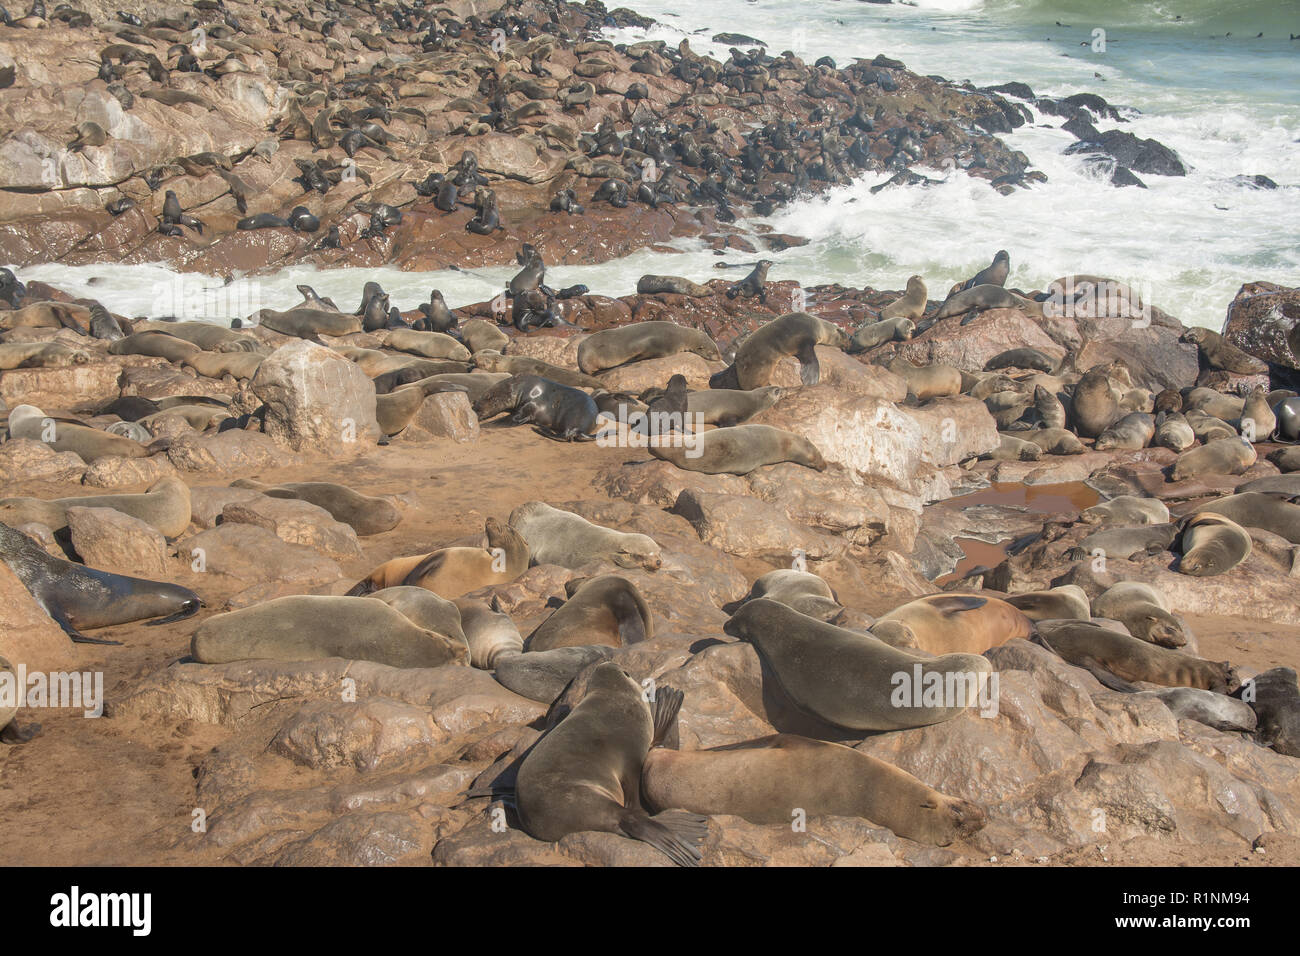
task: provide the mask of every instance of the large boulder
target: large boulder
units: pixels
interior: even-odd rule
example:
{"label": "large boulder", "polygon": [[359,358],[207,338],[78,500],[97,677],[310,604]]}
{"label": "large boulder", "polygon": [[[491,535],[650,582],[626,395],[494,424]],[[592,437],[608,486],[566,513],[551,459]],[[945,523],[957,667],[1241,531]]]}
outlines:
{"label": "large boulder", "polygon": [[1300,288],[1288,288],[1267,281],[1243,284],[1229,306],[1222,333],[1230,342],[1250,354],[1272,364],[1300,371]]}
{"label": "large boulder", "polygon": [[376,401],[374,387],[359,366],[332,349],[305,340],[281,346],[262,362],[249,387],[265,405],[265,431],[276,441],[296,451],[311,451],[337,458],[354,458],[380,439],[380,430],[375,417]]}

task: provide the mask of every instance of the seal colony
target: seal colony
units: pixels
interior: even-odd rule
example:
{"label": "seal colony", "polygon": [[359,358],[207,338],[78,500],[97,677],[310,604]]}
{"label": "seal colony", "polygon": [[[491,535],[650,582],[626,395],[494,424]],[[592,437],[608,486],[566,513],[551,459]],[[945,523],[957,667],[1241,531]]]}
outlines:
{"label": "seal colony", "polygon": [[[564,265],[506,230],[517,198],[486,143],[506,129],[565,146],[572,186],[547,181],[554,217],[690,203],[720,222],[787,198],[786,180],[830,183],[919,147],[873,91],[934,90],[885,57],[845,69],[737,49],[726,63],[654,42],[620,49],[584,33],[595,13],[535,2],[470,16],[377,7],[346,23],[304,4],[263,11],[268,28],[318,36],[335,95],[298,80],[266,148],[238,158],[202,153],[139,174],[167,189],[155,244],[336,241],[311,253],[361,266],[431,216],[522,267],[497,298],[451,310],[436,289],[422,302],[400,302],[371,280],[339,306],[304,285],[301,305],[240,315],[231,327],[116,314],[12,270],[0,275],[5,430],[0,545],[5,602],[52,626],[36,646],[0,634],[3,675],[59,650],[56,640],[121,642],[65,651],[117,662],[145,634],[156,657],[111,693],[110,712],[167,731],[197,720],[223,737],[185,778],[213,811],[213,836],[189,832],[174,845],[222,860],[285,863],[360,859],[338,823],[394,835],[395,862],[718,863],[746,845],[757,858],[831,863],[865,846],[909,864],[987,861],[1029,840],[1050,858],[1096,841],[1090,809],[1113,800],[1113,840],[1221,841],[1237,849],[1299,817],[1296,673],[1241,646],[1211,656],[1209,614],[1299,628],[1293,585],[1300,521],[1292,464],[1297,372],[1228,322],[1220,339],[1192,333],[1126,285],[1078,271],[1039,289],[1014,289],[1014,247],[971,264],[970,277],[893,276],[905,289],[806,288],[756,252],[730,280],[651,275],[620,300],[561,284]],[[203,111],[222,95],[208,72],[175,97],[129,50],[185,40],[175,23],[116,29],[101,82],[170,110]],[[407,185],[432,208],[364,192],[373,164],[410,152],[424,100],[457,117]],[[221,76],[271,50],[230,24],[208,33],[219,54],[175,51]],[[819,101],[830,135],[808,135],[765,111],[794,82]],[[260,210],[254,168],[293,151],[301,195]],[[1052,513],[961,499],[1007,489],[1072,488]],[[683,110],[748,110],[758,127],[664,120],[680,96]],[[998,562],[969,566],[956,540],[1004,541]],[[113,130],[77,129],[76,154],[109,148]],[[260,790],[259,771],[293,766],[289,791]],[[192,206],[191,179],[231,191]],[[472,58],[474,83],[453,80],[452,53]],[[651,95],[609,85],[626,64]],[[12,707],[0,719],[30,727],[33,707]],[[43,738],[13,731],[3,745],[41,748]],[[651,158],[663,177],[623,178]],[[1237,794],[1233,816],[1207,793]]]}

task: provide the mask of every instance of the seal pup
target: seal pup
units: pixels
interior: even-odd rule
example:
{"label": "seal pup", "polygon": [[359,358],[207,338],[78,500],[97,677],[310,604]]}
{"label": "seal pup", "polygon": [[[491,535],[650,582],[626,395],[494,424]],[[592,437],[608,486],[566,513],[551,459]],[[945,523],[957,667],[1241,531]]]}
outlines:
{"label": "seal pup", "polygon": [[809,387],[820,382],[820,367],[815,349],[817,345],[826,345],[844,349],[849,345],[849,336],[838,326],[804,312],[794,312],[782,316],[767,323],[748,336],[738,348],[729,375],[719,372],[717,385],[711,380],[711,387],[726,387],[749,390],[770,385],[772,375],[778,362],[792,355],[800,362],[800,381]]}
{"label": "seal pup", "polygon": [[464,642],[414,625],[407,617],[383,601],[368,597],[340,597],[317,595],[293,595],[208,618],[196,630],[191,641],[191,655],[197,662],[215,664],[246,660],[304,661],[335,657],[353,660],[367,660],[399,668],[430,667],[468,663],[468,649]]}
{"label": "seal pup", "polygon": [[691,352],[709,361],[720,361],[721,357],[716,343],[703,332],[666,321],[647,321],[600,331],[585,338],[579,346],[577,356],[579,370],[589,375],[634,362],[667,356],[682,352]]}
{"label": "seal pup", "polygon": [[516,375],[488,389],[473,407],[480,420],[487,420],[504,412],[512,412],[511,421],[515,424],[533,423],[540,435],[565,441],[594,441],[599,410],[594,401],[586,392],[533,375]]}
{"label": "seal pup", "polygon": [[[818,621],[777,602],[762,598],[746,602],[725,624],[724,632],[754,645],[768,671],[775,677],[785,695],[800,711],[838,727],[862,731],[896,730],[925,726],[951,719],[977,703],[977,698],[993,668],[983,656],[957,653],[934,657],[922,657],[891,646],[874,637]],[[915,678],[910,701],[894,694],[900,688],[893,676],[901,673]],[[937,687],[946,693],[930,694]]]}
{"label": "seal pup", "polygon": [[82,628],[97,628],[154,618],[149,624],[163,624],[191,616],[198,611],[202,601],[193,591],[177,585],[118,575],[55,558],[22,533],[0,522],[0,559],[6,563],[41,607],[76,643],[116,644],[120,642],[88,638],[80,632]]}
{"label": "seal pup", "polygon": [[763,259],[758,261],[751,272],[744,279],[728,288],[725,294],[728,299],[745,298],[758,298],[762,303],[766,303],[766,283],[768,271],[774,263],[770,260]]}
{"label": "seal pup", "polygon": [[1084,523],[1105,525],[1122,524],[1129,526],[1152,524],[1162,524],[1170,522],[1170,512],[1164,502],[1155,498],[1142,498],[1130,495],[1121,495],[1088,508],[1081,512],[1079,520]]}
{"label": "seal pup", "polygon": [[1075,386],[1071,404],[1071,423],[1079,437],[1096,438],[1120,417],[1119,397],[1104,369],[1089,369]]}
{"label": "seal pup", "polygon": [[707,834],[707,820],[701,816],[673,810],[653,817],[644,809],[641,796],[641,769],[652,746],[660,741],[674,721],[682,699],[681,693],[665,686],[658,689],[651,704],[643,698],[642,688],[615,664],[609,661],[594,666],[583,698],[561,722],[542,737],[524,757],[517,774],[516,807],[523,830],[537,839],[554,843],[571,833],[594,830],[619,834],[650,844],[681,866],[695,866],[701,860],[699,846]]}
{"label": "seal pup", "polygon": [[911,631],[917,649],[933,654],[967,653],[978,654],[1014,639],[1026,639],[1034,633],[1034,622],[1018,608],[1006,601],[964,593],[944,593],[923,597],[899,606],[877,619],[876,624],[897,623],[904,625]]}
{"label": "seal pup", "polygon": [[654,457],[668,461],[684,470],[708,474],[726,474],[745,475],[765,465],[789,461],[823,472],[827,465],[822,455],[806,438],[772,426],[757,424],[744,424],[730,427],[712,429],[693,436],[690,442],[650,444],[648,450]]}
{"label": "seal pup", "polygon": [[865,323],[854,332],[846,350],[851,353],[858,353],[872,349],[887,342],[909,340],[916,331],[916,324],[910,319],[903,316],[871,323]]}
{"label": "seal pup", "polygon": [[942,847],[976,834],[988,822],[983,809],[965,800],[946,796],[905,771],[846,746],[790,734],[779,734],[742,743],[686,752],[661,748],[651,749],[642,770],[643,793],[650,808],[677,808],[706,815],[721,814],[737,816],[757,824],[789,824],[792,808],[799,807],[811,815],[860,817],[887,828],[902,838]]}
{"label": "seal pup", "polygon": [[953,366],[941,364],[918,367],[899,354],[885,367],[891,372],[903,378],[906,383],[910,395],[917,401],[925,401],[932,398],[956,395],[961,393],[962,380],[960,371]]}
{"label": "seal pup", "polygon": [[1132,636],[1167,648],[1177,648],[1187,645],[1187,638],[1181,622],[1172,615],[1164,595],[1153,586],[1135,581],[1124,581],[1113,585],[1091,602],[1092,617],[1116,620],[1125,625]]}
{"label": "seal pup", "polygon": [[591,578],[572,579],[565,584],[567,598],[566,602],[536,628],[524,643],[525,652],[553,650],[558,647],[600,644],[621,647],[644,642],[654,638],[653,618],[648,604],[633,583],[617,575],[610,574]]}
{"label": "seal pup", "polygon": [[1228,694],[1240,686],[1235,669],[1227,662],[1213,662],[1162,647],[1090,622],[1078,621],[1044,621],[1038,623],[1039,641],[1066,661],[1090,671],[1103,685],[1113,689],[1130,692],[1137,689],[1131,682],[1140,681],[1167,686],[1187,686]]}
{"label": "seal pup", "polygon": [[1253,548],[1253,542],[1248,532],[1238,524],[1221,514],[1203,511],[1190,516],[1183,525],[1181,548],[1183,555],[1177,569],[1181,573],[1196,576],[1214,576],[1232,570],[1249,556]]}
{"label": "seal pup", "polygon": [[380,589],[396,586],[410,586],[423,587],[446,599],[454,599],[478,588],[509,583],[529,568],[528,544],[515,530],[490,517],[484,522],[488,544],[487,548],[465,547],[450,547],[423,554],[393,559],[383,563],[349,590],[348,596],[363,596]]}
{"label": "seal pup", "polygon": [[1008,252],[1004,250],[998,250],[989,266],[979,271],[971,278],[953,286],[950,292],[950,296],[962,291],[974,288],[981,285],[1004,286],[1009,275],[1010,265]]}
{"label": "seal pup", "polygon": [[594,561],[609,561],[622,568],[654,571],[660,568],[662,561],[659,545],[648,535],[622,532],[595,524],[580,516],[551,506],[541,501],[531,501],[513,509],[507,523],[522,535],[528,545],[533,564],[553,564],[576,570]]}

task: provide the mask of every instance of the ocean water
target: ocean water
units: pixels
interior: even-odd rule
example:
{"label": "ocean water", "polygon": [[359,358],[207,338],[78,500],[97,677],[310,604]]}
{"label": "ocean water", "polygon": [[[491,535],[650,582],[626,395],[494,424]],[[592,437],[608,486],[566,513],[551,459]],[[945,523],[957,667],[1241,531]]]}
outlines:
{"label": "ocean water", "polygon": [[[959,171],[917,170],[943,182],[936,186],[868,192],[887,176],[875,173],[821,196],[795,202],[763,222],[777,230],[808,236],[810,244],[771,255],[773,279],[901,289],[913,272],[925,277],[932,298],[985,265],[1000,247],[1011,254],[1010,286],[1042,288],[1056,276],[1077,272],[1112,276],[1142,289],[1145,298],[1191,325],[1219,328],[1230,300],[1243,281],[1265,280],[1300,286],[1300,39],[1300,3],[1295,0],[1163,0],[930,0],[884,5],[851,0],[631,0],[629,6],[660,21],[654,28],[606,31],[616,41],[689,39],[693,49],[726,58],[727,48],[709,40],[716,32],[740,32],[809,60],[828,54],[841,64],[885,53],[916,71],[987,86],[1017,80],[1050,97],[1090,91],[1137,111],[1128,123],[1098,122],[1158,140],[1176,151],[1190,169],[1187,177],[1142,176],[1149,189],[1115,189],[1064,150],[1075,138],[1057,128],[1062,120],[1046,114],[1002,139],[1048,176],[1048,182],[1004,196]],[[247,313],[246,306],[285,308],[301,299],[293,286],[307,282],[345,308],[355,307],[364,281],[379,280],[402,309],[412,308],[439,287],[453,307],[495,296],[515,268],[406,274],[395,269],[287,269],[224,288],[222,280],[186,275],[182,288],[164,267],[104,265],[71,269],[57,265],[21,270],[21,277],[51,281],[129,315],[176,313],[219,321]],[[627,295],[645,272],[673,273],[701,281],[716,277],[718,257],[698,243],[681,241],[678,254],[644,252],[599,265],[552,267],[547,282],[558,287],[581,282],[603,295]],[[1280,184],[1277,190],[1256,190],[1233,182],[1234,177],[1261,174]]]}

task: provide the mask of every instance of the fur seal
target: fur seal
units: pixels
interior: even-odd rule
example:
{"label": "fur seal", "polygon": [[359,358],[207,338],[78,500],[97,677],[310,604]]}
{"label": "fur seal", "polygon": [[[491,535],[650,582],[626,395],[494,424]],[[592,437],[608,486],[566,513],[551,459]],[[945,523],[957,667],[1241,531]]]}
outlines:
{"label": "fur seal", "polygon": [[1257,715],[1250,705],[1225,694],[1189,687],[1176,687],[1154,691],[1144,691],[1138,696],[1151,697],[1161,700],[1178,720],[1190,719],[1222,731],[1252,733],[1256,730],[1258,723]]}
{"label": "fur seal", "polygon": [[475,319],[465,323],[461,331],[461,340],[473,354],[486,349],[503,352],[510,342],[510,338],[498,328],[485,320]]}
{"label": "fur seal", "polygon": [[1079,437],[1096,438],[1120,417],[1119,398],[1105,370],[1099,369],[1089,369],[1076,385],[1072,396],[1071,411],[1072,424]]}
{"label": "fur seal", "polygon": [[60,342],[54,341],[0,344],[0,371],[4,371],[22,368],[57,368],[87,364],[92,360],[89,353],[79,349],[72,349]]}
{"label": "fur seal", "polygon": [[1300,506],[1285,499],[1291,492],[1283,492],[1283,497],[1278,497],[1276,493],[1249,491],[1225,496],[1197,507],[1197,513],[1215,513],[1226,517],[1243,526],[1264,529],[1281,536],[1293,544],[1300,544]]}
{"label": "fur seal", "polygon": [[1178,535],[1178,525],[1171,523],[1107,529],[1092,533],[1081,540],[1078,547],[1066,554],[1073,560],[1081,560],[1099,550],[1106,556],[1130,559],[1136,554],[1156,554],[1169,549]]}
{"label": "fur seal", "polygon": [[964,315],[970,312],[980,312],[995,309],[1018,309],[1033,317],[1042,317],[1043,311],[1041,303],[1019,295],[998,285],[982,284],[958,291],[950,295],[927,321],[931,323],[947,318]]}
{"label": "fur seal", "polygon": [[1064,406],[1056,394],[1041,385],[1035,385],[1033,404],[1043,426],[1048,429],[1065,429],[1067,418]]}
{"label": "fur seal", "polygon": [[1156,431],[1151,443],[1153,447],[1167,448],[1177,453],[1181,453],[1191,447],[1195,441],[1195,434],[1186,417],[1180,412],[1159,412]]}
{"label": "fur seal", "polygon": [[1121,690],[1136,690],[1129,682],[1140,681],[1167,686],[1187,686],[1228,694],[1240,685],[1235,670],[1228,662],[1213,662],[1162,647],[1090,622],[1078,621],[1044,621],[1038,623],[1039,637],[1050,649],[1069,663],[1090,670],[1105,686]]}
{"label": "fur seal", "polygon": [[764,574],[754,581],[749,592],[740,603],[761,598],[776,601],[800,613],[819,620],[834,623],[843,615],[845,609],[840,605],[831,587],[819,576],[809,572],[790,569],[777,569]]}
{"label": "fur seal", "polygon": [[1054,455],[1073,455],[1086,453],[1086,449],[1075,434],[1064,428],[1049,428],[1026,433],[1027,440],[1036,444],[1046,453]]}
{"label": "fur seal", "polygon": [[221,380],[227,375],[240,380],[248,380],[254,377],[265,356],[259,353],[241,352],[209,352],[201,351],[188,356],[181,364],[192,368],[201,376]]}
{"label": "fur seal", "polygon": [[1193,343],[1197,346],[1199,359],[1203,368],[1217,369],[1241,375],[1261,375],[1269,373],[1267,363],[1245,352],[1212,330],[1198,327],[1192,327],[1185,330],[1180,337],[1180,341]]}
{"label": "fur seal", "polygon": [[489,388],[473,406],[481,421],[508,411],[513,412],[511,421],[516,424],[533,423],[543,435],[570,442],[593,440],[599,411],[594,401],[586,392],[532,375],[518,375]]}
{"label": "fur seal", "polygon": [[468,361],[471,356],[470,350],[464,345],[445,333],[418,331],[411,329],[391,329],[383,335],[383,344],[388,348],[433,359],[450,359],[460,361]]}
{"label": "fur seal", "polygon": [[399,612],[416,626],[464,643],[468,646],[468,641],[462,627],[462,620],[458,606],[424,588],[407,586],[398,586],[378,590],[367,596],[382,601]]}
{"label": "fur seal", "polygon": [[721,361],[716,343],[703,332],[666,321],[647,321],[598,332],[589,336],[579,345],[577,359],[580,370],[589,375],[633,362],[662,357],[682,352],[691,352],[709,361]]}
{"label": "fur seal", "polygon": [[1155,422],[1153,416],[1140,412],[1131,412],[1111,424],[1098,435],[1093,446],[1098,450],[1118,449],[1127,450],[1140,450],[1147,447],[1155,433]]}
{"label": "fur seal", "polygon": [[[952,719],[974,704],[993,667],[985,657],[969,654],[949,654],[937,657],[921,657],[893,647],[873,637],[824,623],[771,600],[761,598],[747,602],[725,623],[724,632],[753,644],[791,702],[801,711],[841,728],[866,731],[897,730],[929,725]],[[912,688],[912,702],[896,698],[899,673],[921,685]],[[934,701],[927,692],[937,686],[947,691]]]}
{"label": "fur seal", "polygon": [[616,649],[606,645],[565,646],[548,651],[536,651],[525,654],[505,655],[497,660],[494,675],[498,682],[513,692],[529,699],[550,704],[556,701],[575,677],[594,663],[610,660]]}
{"label": "fur seal", "polygon": [[677,444],[651,444],[648,449],[654,457],[668,461],[684,470],[708,474],[725,474],[746,475],[762,466],[789,461],[820,471],[825,471],[826,462],[820,452],[806,439],[791,432],[762,424],[745,424],[714,429],[695,435],[689,446],[684,442]]}
{"label": "fur seal", "polygon": [[908,278],[904,295],[885,306],[879,315],[881,321],[902,320],[910,320],[914,322],[923,317],[928,300],[928,292],[922,277],[918,275],[913,275]]}
{"label": "fur seal", "polygon": [[974,288],[981,285],[1004,286],[1009,275],[1009,253],[1005,250],[998,250],[989,266],[979,271],[971,278],[955,285],[951,290],[950,294]]}
{"label": "fur seal", "polygon": [[648,535],[622,532],[595,524],[575,514],[555,508],[540,501],[531,501],[513,509],[507,523],[522,535],[528,545],[534,564],[553,564],[576,570],[594,561],[609,561],[621,568],[655,571],[663,564],[659,545]]}
{"label": "fur seal", "polygon": [[999,432],[999,446],[987,455],[990,460],[1024,461],[1035,461],[1040,460],[1044,450],[1038,445],[1015,436]]}
{"label": "fur seal", "polygon": [[419,305],[423,318],[415,323],[415,327],[422,331],[446,333],[457,327],[458,321],[456,317],[447,306],[442,293],[435,289],[430,292],[430,301]]}
{"label": "fur seal", "polygon": [[909,392],[920,402],[931,398],[956,395],[961,393],[961,372],[953,366],[939,364],[917,367],[901,356],[896,356],[886,367],[892,372],[905,380]]}
{"label": "fur seal", "polygon": [[678,276],[646,274],[639,278],[636,289],[637,293],[642,295],[655,294],[674,294],[683,295],[695,298],[707,297],[713,295],[713,290],[708,287]]}
{"label": "fur seal", "polygon": [[1257,461],[1257,453],[1251,444],[1239,438],[1221,438],[1191,449],[1179,455],[1171,468],[1170,475],[1173,482],[1208,475],[1241,475]]}
{"label": "fur seal", "polygon": [[85,637],[79,630],[116,625],[157,617],[151,624],[167,623],[196,614],[202,603],[196,593],[178,585],[119,575],[87,567],[54,557],[24,535],[0,522],[0,557],[16,575],[40,606],[75,642],[109,644],[116,642]]}
{"label": "fur seal", "polygon": [[599,644],[621,647],[652,640],[654,634],[653,619],[649,606],[636,587],[630,581],[617,575],[610,574],[591,578],[572,579],[565,584],[567,598],[566,602],[536,628],[524,643],[525,652],[546,651],[560,647]]}
{"label": "fur seal", "polygon": [[0,519],[14,525],[37,522],[57,532],[67,527],[66,510],[71,507],[110,508],[146,523],[167,538],[176,538],[188,528],[191,520],[191,499],[189,487],[179,477],[169,476],[156,481],[144,494],[112,494],[61,498],[48,500],[29,497],[0,498]]}
{"label": "fur seal", "polygon": [[876,624],[896,622],[907,627],[914,636],[916,649],[933,654],[967,653],[978,654],[1017,638],[1026,639],[1034,633],[1034,624],[1022,611],[1006,601],[964,593],[944,593],[923,597],[899,606],[877,620]]}
{"label": "fur seal", "polygon": [[795,312],[784,315],[765,324],[744,340],[737,350],[733,367],[735,384],[730,386],[744,391],[771,385],[771,376],[778,362],[790,356],[797,358],[801,365],[800,376],[803,385],[816,385],[820,380],[820,368],[815,349],[816,345],[828,345],[843,349],[849,344],[849,336],[836,325],[804,312]]}
{"label": "fur seal", "polygon": [[757,262],[751,272],[744,279],[728,288],[725,293],[728,299],[734,299],[738,297],[749,298],[757,298],[762,302],[766,302],[766,287],[767,273],[774,262],[764,259]]}
{"label": "fur seal", "polygon": [[1168,507],[1161,500],[1154,498],[1142,498],[1130,495],[1121,495],[1086,509],[1079,515],[1082,523],[1110,525],[1122,524],[1128,526],[1169,523],[1170,519]]}
{"label": "fur seal", "polygon": [[362,331],[362,321],[356,316],[343,314],[336,311],[302,308],[296,308],[285,312],[263,309],[256,313],[257,324],[286,335],[303,338],[312,339],[320,335],[340,336]]}
{"label": "fur seal", "polygon": [[901,341],[911,339],[917,327],[912,320],[904,316],[862,325],[853,333],[846,351],[853,353],[857,353],[869,350],[890,341]]}
{"label": "fur seal", "polygon": [[642,789],[650,808],[677,808],[698,813],[732,815],[760,824],[789,824],[793,807],[813,815],[860,817],[887,828],[901,837],[941,847],[969,837],[986,825],[986,814],[975,804],[939,793],[903,770],[843,745],[784,733],[738,744],[687,752],[658,748],[651,750],[642,769]]}
{"label": "fur seal", "polygon": [[162,331],[137,332],[115,341],[109,346],[108,353],[115,355],[140,355],[164,358],[171,362],[178,363],[201,350],[198,346]]}
{"label": "fur seal", "polygon": [[1232,570],[1249,556],[1253,547],[1252,539],[1247,531],[1231,519],[1212,512],[1198,512],[1190,517],[1183,526],[1181,546],[1182,558],[1177,569],[1181,573],[1196,576],[1214,576]]}
{"label": "fur seal", "polygon": [[368,597],[341,597],[314,595],[292,595],[206,619],[195,632],[191,641],[191,656],[198,662],[214,664],[246,660],[304,661],[336,657],[354,660],[367,660],[399,668],[431,667],[468,663],[468,649],[463,641],[415,625],[404,615],[381,600]]}
{"label": "fur seal", "polygon": [[467,598],[458,598],[453,602],[459,612],[462,629],[470,650],[470,663],[476,668],[489,670],[499,667],[505,658],[523,654],[523,638],[510,617],[499,610],[499,604],[495,598],[490,606],[480,601]]}
{"label": "fur seal", "polygon": [[1049,374],[1056,368],[1056,363],[1048,356],[1037,349],[1023,347],[1007,350],[999,353],[988,360],[983,368],[987,371],[998,370],[1007,368],[1030,369]]}
{"label": "fur seal", "polygon": [[376,420],[385,436],[396,435],[407,427],[430,395],[452,391],[461,391],[462,387],[441,379],[437,376],[427,376],[409,384],[398,387],[385,394],[376,393]]}
{"label": "fur seal", "polygon": [[532,375],[575,388],[598,389],[603,387],[603,383],[595,377],[558,366],[528,356],[508,355],[489,349],[484,349],[475,353],[473,357],[476,368],[489,372],[511,375]]}
{"label": "fur seal", "polygon": [[428,553],[393,559],[380,565],[351,589],[347,596],[362,596],[384,588],[399,586],[423,587],[448,600],[454,599],[478,588],[510,583],[529,567],[529,553],[527,544],[518,532],[490,517],[484,522],[488,544],[487,548],[465,547],[449,547]]}
{"label": "fur seal", "polygon": [[152,454],[150,448],[132,439],[83,425],[54,419],[33,405],[20,405],[10,410],[8,421],[9,438],[24,438],[45,442],[57,452],[73,451],[88,463],[107,457],[143,458]]}
{"label": "fur seal", "polygon": [[1238,429],[1246,439],[1253,443],[1267,441],[1273,436],[1277,428],[1278,421],[1267,399],[1267,390],[1262,386],[1256,386],[1246,397],[1238,425]]}
{"label": "fur seal", "polygon": [[466,225],[466,230],[479,235],[488,235],[495,230],[501,229],[500,216],[496,194],[490,189],[479,189],[476,193],[476,214]]}
{"label": "fur seal", "polygon": [[1240,696],[1246,700],[1257,716],[1256,741],[1287,756],[1300,757],[1300,689],[1297,685],[1297,674],[1293,668],[1277,667],[1264,672],[1242,685]]}
{"label": "fur seal", "polygon": [[701,416],[705,424],[727,427],[742,423],[779,401],[786,391],[778,386],[766,386],[761,388],[744,391],[736,389],[714,389],[690,392],[687,397],[686,412],[694,421],[696,416]]}
{"label": "fur seal", "polygon": [[707,834],[707,822],[703,816],[672,811],[651,818],[641,803],[641,770],[651,746],[659,742],[674,720],[683,696],[670,688],[659,688],[651,705],[644,700],[642,688],[615,664],[607,661],[593,667],[584,697],[560,723],[542,737],[524,757],[517,773],[516,805],[521,826],[536,839],[554,842],[571,833],[591,830],[615,833],[648,843],[682,866],[696,865],[701,857],[698,847]]}
{"label": "fur seal", "polygon": [[233,351],[258,352],[264,347],[253,337],[211,323],[194,321],[165,322],[145,321],[136,323],[133,327],[137,333],[144,332],[161,332],[173,337],[185,340],[203,350],[224,352]]}
{"label": "fur seal", "polygon": [[350,525],[359,536],[370,536],[391,530],[401,521],[401,515],[392,502],[384,498],[367,496],[345,486],[327,482],[294,482],[269,485],[250,479],[237,479],[230,486],[256,490],[270,497],[303,500],[326,510],[335,520]]}
{"label": "fur seal", "polygon": [[1091,620],[1090,602],[1086,592],[1078,585],[1064,585],[1045,590],[1007,595],[1005,601],[1018,609],[1032,621],[1063,619]]}
{"label": "fur seal", "polygon": [[1150,585],[1134,581],[1124,581],[1113,585],[1091,602],[1092,616],[1116,620],[1125,625],[1132,636],[1168,648],[1182,647],[1187,644],[1187,637],[1179,620],[1172,615],[1164,595],[1158,590]]}

